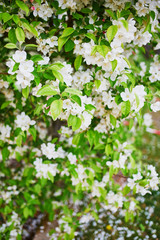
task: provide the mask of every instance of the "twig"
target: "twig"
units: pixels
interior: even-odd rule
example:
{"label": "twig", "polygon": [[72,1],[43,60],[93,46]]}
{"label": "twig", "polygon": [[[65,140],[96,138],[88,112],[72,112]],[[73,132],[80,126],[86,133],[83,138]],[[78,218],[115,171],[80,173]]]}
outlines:
{"label": "twig", "polygon": [[5,72],[0,72],[0,75],[9,75],[9,73]]}

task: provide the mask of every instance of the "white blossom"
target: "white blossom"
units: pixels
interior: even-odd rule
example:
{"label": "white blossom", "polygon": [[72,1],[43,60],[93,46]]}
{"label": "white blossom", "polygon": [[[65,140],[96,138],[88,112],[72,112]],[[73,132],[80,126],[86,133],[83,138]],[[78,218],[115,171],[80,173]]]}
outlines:
{"label": "white blossom", "polygon": [[22,129],[22,131],[23,131],[27,130],[26,131],[29,129],[30,125],[34,125],[36,123],[35,121],[30,119],[30,117],[23,112],[21,114],[17,115],[15,122],[15,123],[17,127]]}

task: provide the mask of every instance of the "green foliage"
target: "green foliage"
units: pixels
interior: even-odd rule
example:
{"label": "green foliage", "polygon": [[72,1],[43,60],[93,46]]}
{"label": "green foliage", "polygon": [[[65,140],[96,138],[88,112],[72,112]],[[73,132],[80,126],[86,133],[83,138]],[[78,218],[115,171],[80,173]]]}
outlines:
{"label": "green foliage", "polygon": [[[153,164],[146,165],[146,153],[150,147],[153,153],[152,144],[159,133],[152,125],[150,116],[143,114],[159,109],[160,86],[159,81],[159,58],[157,52],[159,40],[159,31],[158,24],[159,9],[156,1],[151,6],[149,2],[144,6],[147,10],[142,17],[135,7],[138,2],[128,2],[115,5],[106,9],[104,1],[90,1],[86,3],[74,1],[73,7],[68,1],[25,1],[19,0],[11,1],[5,0],[0,5],[0,21],[3,26],[0,30],[1,41],[0,48],[0,61],[1,65],[0,78],[0,148],[1,152],[0,161],[1,176],[0,185],[0,222],[2,226],[0,230],[0,239],[10,239],[13,233],[18,234],[14,237],[19,240],[24,237],[22,232],[23,226],[30,219],[34,218],[43,212],[48,222],[56,220],[58,227],[51,231],[51,238],[70,240],[80,237],[77,233],[82,233],[81,238],[88,239],[98,239],[99,229],[103,229],[104,239],[110,237],[118,239],[122,233],[116,231],[118,219],[121,219],[120,226],[126,226],[132,230],[135,226],[132,222],[136,219],[139,229],[136,233],[139,238],[152,237],[143,221],[139,217],[141,213],[138,200],[141,193],[146,200],[153,189],[155,196],[158,188],[159,179]],[[91,230],[96,221],[98,231],[92,235]],[[145,148],[141,146],[151,137]],[[115,225],[110,223],[110,218],[115,219]],[[87,223],[88,229],[83,224],[84,218]],[[141,136],[146,136],[144,143]],[[151,162],[152,157],[148,156]]]}
{"label": "green foliage", "polygon": [[25,40],[25,34],[22,28],[18,27],[17,27],[15,31],[16,37],[19,42],[24,42]]}
{"label": "green foliage", "polygon": [[80,128],[81,124],[81,119],[80,118],[70,114],[70,115],[68,119],[68,127],[72,126],[72,130],[74,131]]}
{"label": "green foliage", "polygon": [[129,100],[127,100],[127,101],[122,103],[121,106],[122,115],[125,117],[127,117],[129,115],[130,111],[131,105]]}
{"label": "green foliage", "polygon": [[107,30],[107,37],[109,42],[111,42],[115,36],[118,30],[118,29],[117,25],[114,25],[110,26]]}
{"label": "green foliage", "polygon": [[44,86],[40,89],[39,89],[37,93],[38,95],[47,96],[56,95],[57,93],[56,88],[54,86],[50,85],[46,85]]}
{"label": "green foliage", "polygon": [[54,121],[55,121],[60,114],[62,110],[63,105],[63,101],[61,99],[53,101],[50,107],[51,115]]}
{"label": "green foliage", "polygon": [[76,70],[77,72],[78,70],[81,65],[82,61],[82,56],[80,55],[78,55],[75,60],[74,62],[74,66]]}

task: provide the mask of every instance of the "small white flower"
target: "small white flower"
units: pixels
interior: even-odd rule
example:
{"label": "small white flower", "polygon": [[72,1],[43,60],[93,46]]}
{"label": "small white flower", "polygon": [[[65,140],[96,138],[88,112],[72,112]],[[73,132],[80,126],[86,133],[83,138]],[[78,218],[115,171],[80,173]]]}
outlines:
{"label": "small white flower", "polygon": [[33,88],[32,89],[32,94],[37,97],[41,96],[39,95],[37,95],[38,90],[42,87],[42,84],[40,82],[39,85]]}
{"label": "small white flower", "polygon": [[27,88],[25,87],[30,86],[30,82],[34,79],[33,73],[32,75],[29,71],[27,75],[28,76],[23,75],[19,70],[17,75],[17,77],[16,75],[17,80],[16,84],[21,86],[23,88]]}
{"label": "small white flower", "polygon": [[24,51],[17,50],[13,56],[13,60],[14,58],[15,62],[20,63],[26,60],[26,56],[27,56],[26,52]]}
{"label": "small white flower", "polygon": [[9,68],[8,73],[12,75],[14,75],[16,72],[17,71],[13,72],[12,71],[15,64],[15,62],[11,59],[9,59],[6,63],[6,64]]}
{"label": "small white flower", "polygon": [[68,156],[67,156],[71,164],[76,164],[77,157],[71,153],[69,153]]}
{"label": "small white flower", "polygon": [[0,88],[6,88],[6,90],[9,86],[9,83],[7,81],[3,81],[1,78],[0,83]]}
{"label": "small white flower", "polygon": [[151,109],[155,112],[160,111],[160,101],[158,101],[152,104],[151,105]]}
{"label": "small white flower", "polygon": [[133,94],[129,92],[128,88],[126,88],[124,93],[123,91],[121,94],[121,96],[123,101],[127,101],[128,100],[132,101],[134,97],[134,95]]}
{"label": "small white flower", "polygon": [[144,114],[144,118],[143,116],[144,120],[144,125],[146,125],[148,127],[152,125],[152,118],[151,114],[148,113]]}
{"label": "small white flower", "polygon": [[47,42],[52,49],[54,46],[58,46],[58,40],[57,42],[58,38],[55,36],[52,37],[47,39],[46,42],[46,44]]}
{"label": "small white flower", "polygon": [[26,60],[28,61],[21,62],[19,66],[19,69],[21,73],[27,77],[29,77],[31,72],[33,72],[34,71],[33,62],[32,60]]}
{"label": "small white flower", "polygon": [[142,179],[142,176],[140,172],[136,173],[138,174],[133,174],[133,178],[135,182],[136,181]]}
{"label": "small white flower", "polygon": [[50,58],[49,57],[45,57],[44,55],[43,59],[45,60],[42,60],[38,61],[38,64],[43,65],[47,65],[49,62]]}
{"label": "small white flower", "polygon": [[57,168],[58,163],[57,165],[57,163],[53,164],[46,164],[42,163],[42,159],[36,158],[36,162],[35,160],[34,163],[37,173],[36,176],[41,178],[42,177],[49,179],[50,179],[49,176],[48,172],[49,173],[54,177],[59,171]]}
{"label": "small white flower", "polygon": [[30,125],[34,125],[36,123],[35,121],[30,119],[30,117],[23,112],[21,114],[17,115],[17,117],[15,121],[15,122],[17,126],[18,127],[22,129],[22,131],[26,131],[25,130],[27,131],[29,129]]}

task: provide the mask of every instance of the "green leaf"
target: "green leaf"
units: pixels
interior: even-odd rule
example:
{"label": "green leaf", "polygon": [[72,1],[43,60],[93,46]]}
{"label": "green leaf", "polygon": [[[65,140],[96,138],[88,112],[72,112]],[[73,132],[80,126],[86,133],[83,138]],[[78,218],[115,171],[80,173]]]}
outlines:
{"label": "green leaf", "polygon": [[17,240],[22,240],[22,235],[20,234],[17,235]]}
{"label": "green leaf", "polygon": [[42,109],[43,105],[44,104],[41,104],[37,105],[34,111],[34,115],[39,115]]}
{"label": "green leaf", "polygon": [[125,60],[129,67],[130,69],[131,67],[131,65],[129,61],[126,57],[122,58]]}
{"label": "green leaf", "polygon": [[81,91],[77,90],[79,89],[69,88],[67,88],[66,87],[65,92],[75,95],[80,95],[78,96],[82,95]]}
{"label": "green leaf", "polygon": [[38,194],[41,192],[41,188],[40,184],[36,184],[34,187],[35,192]]}
{"label": "green leaf", "polygon": [[2,150],[2,158],[4,162],[9,156],[10,152],[7,147],[4,147]]}
{"label": "green leaf", "polygon": [[134,87],[135,84],[135,77],[130,73],[126,73],[124,74],[128,77]]}
{"label": "green leaf", "polygon": [[51,64],[49,67],[49,69],[56,70],[57,70],[57,71],[62,69],[64,66],[62,63],[58,62],[57,63]]}
{"label": "green leaf", "polygon": [[[128,18],[131,13],[131,11],[129,10],[122,10],[120,13],[120,17],[124,17],[125,19],[129,19]],[[140,18],[139,17],[139,19],[140,19]],[[137,21],[138,21],[138,20],[137,19]]]}
{"label": "green leaf", "polygon": [[94,105],[90,104],[86,104],[85,107],[85,109],[91,111],[96,109],[96,107]]}
{"label": "green leaf", "polygon": [[72,130],[75,131],[80,128],[81,124],[81,119],[80,118],[70,114],[69,118],[68,119],[68,126],[72,126]]}
{"label": "green leaf", "polygon": [[133,194],[136,194],[137,190],[135,185],[133,188]]}
{"label": "green leaf", "polygon": [[126,2],[125,5],[125,6],[126,11],[129,7],[130,9],[131,3],[132,2]]}
{"label": "green leaf", "polygon": [[109,179],[111,180],[114,173],[114,168],[112,164],[109,169]]}
{"label": "green leaf", "polygon": [[72,124],[74,120],[74,118],[75,116],[70,114],[68,118],[68,127],[72,126]]}
{"label": "green leaf", "polygon": [[61,37],[65,38],[63,37],[68,37],[70,35],[75,31],[73,28],[69,27],[65,29],[64,30],[61,36]]}
{"label": "green leaf", "polygon": [[18,24],[20,20],[18,16],[17,15],[13,15],[13,21],[17,24]]}
{"label": "green leaf", "polygon": [[135,94],[136,102],[137,107],[138,107],[140,103],[139,96],[138,98],[137,94]]}
{"label": "green leaf", "polygon": [[125,20],[123,19],[120,21],[124,24],[123,25],[126,29],[128,32],[128,22]]}
{"label": "green leaf", "polygon": [[16,0],[16,3],[18,6],[19,7],[24,11],[25,11],[27,16],[29,13],[29,9],[27,5],[23,2],[19,0]]}
{"label": "green leaf", "polygon": [[99,191],[101,195],[105,200],[107,193],[105,189],[101,187],[97,187],[99,188]]}
{"label": "green leaf", "polygon": [[15,63],[13,67],[13,68],[12,72],[15,72],[19,67],[20,63]]}
{"label": "green leaf", "polygon": [[64,217],[61,219],[67,222],[72,223],[72,218],[68,216]]}
{"label": "green leaf", "polygon": [[108,47],[105,45],[99,45],[97,46],[97,50],[105,59],[106,54],[110,51],[109,47]]}
{"label": "green leaf", "polygon": [[49,35],[50,37],[54,36],[55,32],[56,34],[57,29],[53,28],[55,29],[51,29],[49,32]]}
{"label": "green leaf", "polygon": [[122,195],[127,195],[130,191],[130,187],[129,187],[126,185],[123,189],[122,193],[124,194]]}
{"label": "green leaf", "polygon": [[116,59],[112,61],[111,60],[112,67],[112,71],[114,71],[117,66],[117,60]]}
{"label": "green leaf", "polygon": [[60,51],[65,43],[67,42],[70,36],[75,30],[73,28],[69,27],[70,28],[66,28],[63,32],[61,36],[59,37],[58,42],[58,51]]}
{"label": "green leaf", "polygon": [[95,54],[97,51],[97,46],[95,46],[92,48],[91,55],[91,56]]}
{"label": "green leaf", "polygon": [[81,138],[81,134],[77,133],[79,134],[74,135],[72,142],[72,144],[77,145],[80,143]]}
{"label": "green leaf", "polygon": [[18,27],[17,27],[15,31],[17,39],[19,42],[24,42],[25,40],[25,34],[22,28]]}
{"label": "green leaf", "polygon": [[140,225],[139,225],[143,233],[144,231],[145,233],[145,227],[141,222]]}
{"label": "green leaf", "polygon": [[58,42],[58,51],[62,51],[61,50],[64,44],[68,41],[69,37],[59,37]]}
{"label": "green leaf", "polygon": [[78,178],[78,174],[74,168],[70,169],[71,176],[72,174],[74,178]]}
{"label": "green leaf", "polygon": [[5,23],[11,19],[13,17],[8,13],[6,12],[2,14],[2,18],[4,23]]}
{"label": "green leaf", "polygon": [[4,47],[9,49],[13,49],[17,48],[18,50],[18,47],[13,43],[7,43]]}
{"label": "green leaf", "polygon": [[56,70],[52,70],[53,75],[61,82],[63,82],[63,77],[61,73]]}
{"label": "green leaf", "polygon": [[26,47],[24,48],[31,47],[38,47],[38,45],[32,44],[28,44],[24,46]]}
{"label": "green leaf", "polygon": [[11,42],[15,44],[16,44],[17,40],[16,36],[15,31],[14,29],[10,29],[8,33],[8,37]]}
{"label": "green leaf", "polygon": [[139,126],[142,126],[143,120],[140,110],[139,113],[136,114],[136,117],[138,121]]}
{"label": "green leaf", "polygon": [[19,146],[20,147],[22,143],[22,135],[20,133],[17,137],[16,142],[17,146]]}
{"label": "green leaf", "polygon": [[[89,163],[91,168],[97,173],[101,173],[102,171],[100,166],[98,166],[94,163],[90,161]],[[94,174],[93,177],[94,179]],[[92,136],[93,138],[93,135]]]}
{"label": "green leaf", "polygon": [[108,15],[112,17],[112,19],[116,20],[117,18],[115,13],[109,9],[104,10],[108,13]]}
{"label": "green leaf", "polygon": [[78,103],[79,106],[81,106],[81,98],[80,97],[76,95],[72,95],[71,98],[74,102]]}
{"label": "green leaf", "polygon": [[1,109],[3,109],[7,107],[11,102],[12,101],[8,101],[4,102],[1,106]]}
{"label": "green leaf", "polygon": [[140,181],[139,184],[139,185],[144,187],[145,186],[149,183],[147,179],[144,179]]}
{"label": "green leaf", "polygon": [[131,130],[133,126],[134,122],[134,120],[132,119],[130,119],[129,124],[129,130]]}
{"label": "green leaf", "polygon": [[22,89],[22,94],[27,100],[29,93],[29,86],[27,86],[27,87]]}
{"label": "green leaf", "polygon": [[130,215],[128,211],[126,211],[125,216],[125,222],[128,222],[130,217]]}
{"label": "green leaf", "polygon": [[72,13],[73,18],[77,19],[78,20],[84,17],[80,14],[76,13]]}
{"label": "green leaf", "polygon": [[75,190],[77,194],[82,190],[82,183],[80,181],[76,186]]}
{"label": "green leaf", "polygon": [[52,102],[50,109],[53,120],[56,120],[57,118],[61,113],[63,105],[63,101],[60,99],[58,100],[56,100]]}
{"label": "green leaf", "polygon": [[65,52],[69,52],[69,51],[73,50],[74,46],[75,46],[74,42],[70,39],[66,42],[65,47]]}
{"label": "green leaf", "polygon": [[82,56],[80,55],[78,55],[75,60],[74,62],[74,66],[76,70],[77,72],[78,70],[81,65],[82,61]]}
{"label": "green leaf", "polygon": [[95,80],[94,82],[97,89],[100,87],[101,83],[101,81],[99,80]]}
{"label": "green leaf", "polygon": [[124,102],[122,102],[121,107],[121,111],[123,116],[126,117],[129,115],[130,111],[131,105],[129,100],[128,100]]}
{"label": "green leaf", "polygon": [[33,62],[37,62],[43,60],[44,60],[42,56],[39,54],[35,54],[37,55],[33,55],[31,58],[31,59]]}
{"label": "green leaf", "polygon": [[37,37],[38,37],[38,33],[35,28],[26,21],[24,22],[25,21],[21,21],[22,25],[30,32]]}
{"label": "green leaf", "polygon": [[111,153],[112,151],[111,145],[109,144],[107,144],[105,148],[105,152],[108,157]]}
{"label": "green leaf", "polygon": [[90,39],[92,39],[96,44],[97,40],[94,34],[90,33],[88,33],[84,35],[89,38]]}
{"label": "green leaf", "polygon": [[23,210],[23,214],[26,219],[27,219],[30,214],[30,212],[28,208],[29,207],[25,207]]}
{"label": "green leaf", "polygon": [[[91,212],[92,215],[95,219],[97,222],[99,219],[99,215],[94,211]],[[105,194],[105,196],[106,196],[106,195]]]}
{"label": "green leaf", "polygon": [[41,5],[41,0],[34,0],[40,5]]}
{"label": "green leaf", "polygon": [[54,178],[52,174],[48,171],[47,174],[52,183],[54,182]]}
{"label": "green leaf", "polygon": [[57,93],[56,89],[55,91],[56,88],[54,86],[50,85],[46,85],[42,87],[42,88],[38,90],[37,95],[47,96],[56,95]]}
{"label": "green leaf", "polygon": [[34,127],[32,127],[29,129],[29,133],[32,135],[34,142],[36,139],[37,132],[36,129]]}
{"label": "green leaf", "polygon": [[129,144],[125,146],[124,149],[130,149],[134,151],[135,150],[137,149],[131,144]]}
{"label": "green leaf", "polygon": [[110,26],[107,30],[107,37],[109,42],[111,42],[115,36],[118,30],[118,29],[117,25],[114,25]]}
{"label": "green leaf", "polygon": [[80,10],[82,11],[80,12],[84,13],[89,14],[87,13],[92,13],[92,10],[88,8],[84,8]]}
{"label": "green leaf", "polygon": [[116,119],[111,113],[110,115],[110,120],[111,124],[115,127],[113,128],[116,128]]}
{"label": "green leaf", "polygon": [[155,17],[155,12],[154,11],[150,11],[149,13],[153,21],[154,21]]}
{"label": "green leaf", "polygon": [[94,131],[92,130],[88,130],[87,133],[87,138],[89,142],[90,146],[91,149],[94,143]]}

